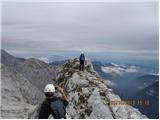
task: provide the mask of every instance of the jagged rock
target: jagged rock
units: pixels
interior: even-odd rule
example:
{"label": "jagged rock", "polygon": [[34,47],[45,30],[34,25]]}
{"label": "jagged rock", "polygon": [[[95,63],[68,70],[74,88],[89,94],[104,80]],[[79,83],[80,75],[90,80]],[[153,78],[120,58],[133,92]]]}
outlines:
{"label": "jagged rock", "polygon": [[91,107],[92,109],[92,111],[89,118],[94,119],[106,119],[104,118],[112,119],[113,117],[111,112],[108,106],[104,104],[103,103],[101,97],[99,93],[99,89],[97,88],[95,88],[95,89],[92,93],[88,100],[88,107]]}
{"label": "jagged rock", "polygon": [[72,75],[74,76],[72,78],[68,78],[70,79],[66,81],[66,87],[67,85],[66,90],[67,92],[72,91],[74,90],[79,91],[80,87],[82,86],[86,86],[90,83],[86,80],[85,79],[81,79],[79,75],[76,73]]}
{"label": "jagged rock", "polygon": [[90,92],[88,88],[82,88],[82,92],[87,98],[90,94]]}

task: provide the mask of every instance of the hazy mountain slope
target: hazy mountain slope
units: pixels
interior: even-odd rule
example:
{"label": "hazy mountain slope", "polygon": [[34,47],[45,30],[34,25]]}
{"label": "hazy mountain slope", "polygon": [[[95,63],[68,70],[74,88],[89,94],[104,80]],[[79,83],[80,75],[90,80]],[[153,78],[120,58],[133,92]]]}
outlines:
{"label": "hazy mountain slope", "polygon": [[17,59],[13,56],[9,54],[5,51],[1,49],[1,62],[5,65],[11,68],[15,68],[14,69],[24,62],[26,60],[24,59],[18,59],[17,57]]}
{"label": "hazy mountain slope", "polygon": [[13,72],[9,70],[9,68],[2,64],[1,69],[1,105],[2,103],[1,110],[1,117],[4,118],[27,118],[28,116],[28,112],[33,106],[27,103],[35,104],[39,102],[43,97],[41,93],[32,85],[20,74],[17,72]]}
{"label": "hazy mountain slope", "polygon": [[159,76],[158,75],[154,75],[149,74],[141,76],[134,80],[134,84],[133,85],[138,88],[142,89],[148,87],[154,83],[159,80]]}
{"label": "hazy mountain slope", "polygon": [[12,71],[18,71],[20,73],[26,78],[41,91],[43,91],[44,86],[48,83],[52,83],[54,78],[55,78],[57,72],[56,71],[53,66],[49,65],[46,63],[42,61],[32,58],[24,60],[24,59],[17,58],[7,53],[6,51],[2,50],[1,51],[2,64],[6,65],[7,66],[12,69],[14,70]]}
{"label": "hazy mountain slope", "polygon": [[55,81],[51,80],[55,78],[56,70],[51,66],[41,61],[34,59],[26,59],[28,60],[16,58],[3,50],[1,50],[2,56],[1,55],[2,60],[1,69],[1,77],[2,75],[1,82],[1,88],[2,92],[1,96],[2,100],[2,109],[1,107],[2,118],[28,118],[28,114],[30,110],[35,107],[33,105],[39,104],[44,98],[44,95],[43,90],[45,85],[49,83],[53,83]]}
{"label": "hazy mountain slope", "polygon": [[149,95],[150,96],[154,96],[158,98],[159,94],[158,92],[159,90],[159,81],[156,82],[149,86],[144,89],[145,93]]}
{"label": "hazy mountain slope", "polygon": [[43,91],[43,87],[44,88],[46,84],[51,83],[53,83],[53,81],[55,77],[56,73],[56,69],[55,69],[51,66],[46,63],[36,59],[31,58],[29,59],[28,59],[16,69],[25,77],[34,85],[41,91]]}
{"label": "hazy mountain slope", "polygon": [[140,96],[140,100],[141,99],[148,101],[148,106],[147,104],[144,108],[140,107],[139,108],[140,110],[143,109],[143,113],[144,113],[149,116],[151,117],[149,118],[156,119],[154,118],[159,118],[159,81],[157,81],[151,85],[149,85],[149,86],[145,88],[140,90],[137,96]]}

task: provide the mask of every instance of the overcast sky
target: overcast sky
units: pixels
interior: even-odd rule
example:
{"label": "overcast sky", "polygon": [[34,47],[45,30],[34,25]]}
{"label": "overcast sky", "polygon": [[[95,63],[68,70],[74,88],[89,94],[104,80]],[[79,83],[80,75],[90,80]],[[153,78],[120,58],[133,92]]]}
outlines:
{"label": "overcast sky", "polygon": [[126,2],[100,2],[102,3],[86,2],[84,3],[80,2],[72,3],[74,2],[63,3],[65,2],[57,3],[59,2],[37,3],[29,2],[24,3],[16,2],[3,2],[2,7],[2,48],[11,52],[15,54],[22,54],[36,52],[46,51],[46,53],[49,51],[65,51],[74,51],[95,52],[112,53],[121,54],[138,55],[146,57],[154,57],[158,55],[158,2],[156,1],[148,2],[148,0],[141,2],[134,2],[130,3]]}

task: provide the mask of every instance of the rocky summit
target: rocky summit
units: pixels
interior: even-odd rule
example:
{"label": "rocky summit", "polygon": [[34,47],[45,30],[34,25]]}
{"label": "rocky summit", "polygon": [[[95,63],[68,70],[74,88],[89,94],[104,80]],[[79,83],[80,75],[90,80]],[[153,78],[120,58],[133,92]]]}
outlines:
{"label": "rocky summit", "polygon": [[[118,95],[114,94],[112,90],[105,84],[105,80],[101,79],[101,78],[94,70],[91,62],[88,60],[85,61],[85,72],[79,71],[79,61],[77,58],[70,60],[66,61],[64,65],[55,68],[44,62],[34,59],[21,60],[14,57],[10,55],[4,51],[0,51],[4,53],[2,55],[2,59],[1,72],[2,70],[1,87],[2,92],[1,94],[2,98],[2,102],[1,109],[2,118],[37,118],[41,102],[44,100],[43,90],[45,85],[49,83],[52,83],[56,85],[64,85],[65,92],[69,98],[69,104],[66,109],[67,113],[67,118],[76,119],[119,119],[123,118],[130,119],[136,119],[147,118],[146,116],[140,113],[138,109],[126,104],[112,104],[114,103],[122,101]],[[52,116],[49,117],[52,118]]]}

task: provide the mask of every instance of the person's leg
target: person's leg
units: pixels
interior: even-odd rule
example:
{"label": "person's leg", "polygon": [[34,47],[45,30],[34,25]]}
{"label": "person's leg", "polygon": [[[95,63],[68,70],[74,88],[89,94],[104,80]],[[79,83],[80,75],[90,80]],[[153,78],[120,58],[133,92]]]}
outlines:
{"label": "person's leg", "polygon": [[81,72],[81,59],[80,61],[79,69]]}
{"label": "person's leg", "polygon": [[80,59],[80,71],[82,71],[83,63],[82,59],[81,61]]}
{"label": "person's leg", "polygon": [[84,71],[84,59],[82,62],[82,71]]}

